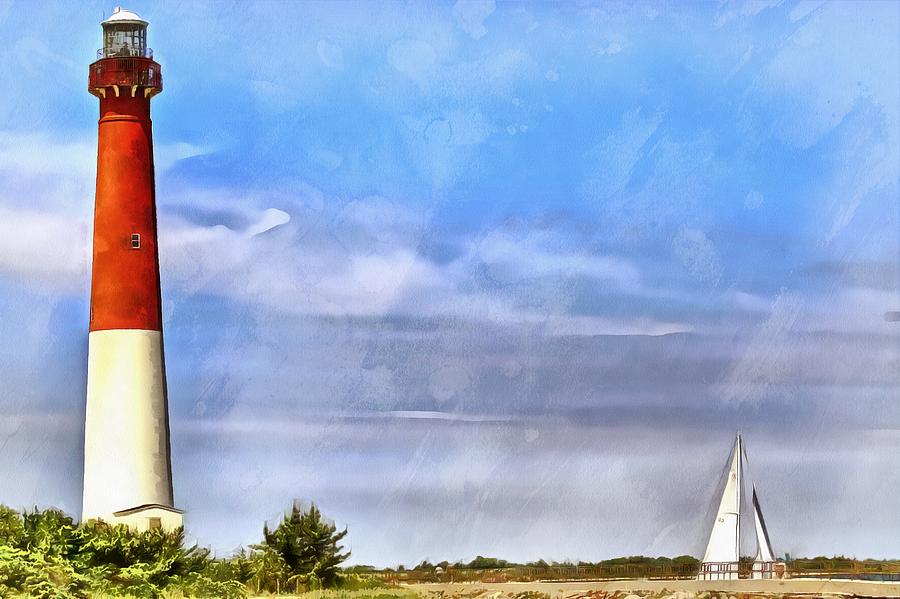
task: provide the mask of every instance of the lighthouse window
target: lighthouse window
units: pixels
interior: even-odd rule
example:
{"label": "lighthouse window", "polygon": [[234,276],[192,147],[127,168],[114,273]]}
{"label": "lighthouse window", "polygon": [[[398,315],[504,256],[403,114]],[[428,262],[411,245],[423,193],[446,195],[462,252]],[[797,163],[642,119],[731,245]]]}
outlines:
{"label": "lighthouse window", "polygon": [[129,24],[115,24],[104,26],[104,57],[126,57],[135,56],[140,57],[146,55],[146,30],[143,25]]}
{"label": "lighthouse window", "polygon": [[161,529],[162,527],[161,518],[157,517],[149,517],[149,527],[151,530],[156,529]]}
{"label": "lighthouse window", "polygon": [[138,249],[141,247],[141,243],[140,234],[134,233],[131,236],[131,245],[132,249]]}

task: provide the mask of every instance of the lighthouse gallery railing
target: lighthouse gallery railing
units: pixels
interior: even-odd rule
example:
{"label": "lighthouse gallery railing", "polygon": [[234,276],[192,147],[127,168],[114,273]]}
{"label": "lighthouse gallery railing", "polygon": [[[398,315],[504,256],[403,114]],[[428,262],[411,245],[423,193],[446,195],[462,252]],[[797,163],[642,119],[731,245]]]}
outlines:
{"label": "lighthouse gallery railing", "polygon": [[89,82],[89,88],[91,89],[115,85],[124,86],[138,86],[162,89],[162,78],[160,66],[150,58],[104,58],[90,65]]}

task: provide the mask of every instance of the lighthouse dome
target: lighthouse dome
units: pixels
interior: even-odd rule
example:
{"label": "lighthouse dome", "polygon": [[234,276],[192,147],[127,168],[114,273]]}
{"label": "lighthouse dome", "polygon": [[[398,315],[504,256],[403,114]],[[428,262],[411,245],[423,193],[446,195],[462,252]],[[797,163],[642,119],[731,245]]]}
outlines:
{"label": "lighthouse dome", "polygon": [[132,11],[116,6],[113,10],[112,14],[105,20],[100,23],[105,27],[108,25],[127,24],[134,24],[147,26],[148,22]]}

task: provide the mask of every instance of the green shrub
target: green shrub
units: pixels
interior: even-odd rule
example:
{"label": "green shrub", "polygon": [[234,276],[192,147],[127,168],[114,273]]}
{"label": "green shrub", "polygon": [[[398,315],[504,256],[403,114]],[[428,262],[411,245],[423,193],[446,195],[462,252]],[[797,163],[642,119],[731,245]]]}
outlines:
{"label": "green shrub", "polygon": [[25,596],[38,598],[71,599],[93,597],[177,598],[200,597],[235,599],[246,597],[249,591],[287,592],[337,587],[349,591],[382,588],[382,583],[370,574],[358,573],[342,574],[338,567],[348,556],[339,543],[347,533],[328,522],[314,505],[306,510],[295,504],[275,530],[264,527],[263,542],[248,553],[243,550],[228,559],[212,559],[207,549],[185,546],[183,529],[167,532],[157,529],[137,533],[123,525],[114,526],[94,521],[78,526],[71,517],[56,509],[18,512],[0,504],[0,598]]}
{"label": "green shrub", "polygon": [[113,596],[158,597],[163,589],[182,586],[194,596],[244,596],[234,592],[233,588],[220,587],[203,575],[209,566],[208,551],[196,547],[184,548],[182,529],[169,533],[158,530],[135,532],[124,526],[112,526],[92,522],[79,527],[72,518],[55,509],[27,511],[21,514],[0,505],[0,596],[24,594],[30,597],[67,599],[95,595]]}

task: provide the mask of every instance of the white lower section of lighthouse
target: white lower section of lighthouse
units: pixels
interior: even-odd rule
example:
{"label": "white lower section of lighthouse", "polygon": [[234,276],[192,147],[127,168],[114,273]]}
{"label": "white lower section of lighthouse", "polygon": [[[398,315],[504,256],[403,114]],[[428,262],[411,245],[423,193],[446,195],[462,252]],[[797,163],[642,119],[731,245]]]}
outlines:
{"label": "white lower section of lighthouse", "polygon": [[170,467],[168,413],[161,331],[122,329],[92,331],[89,336],[84,475],[82,521],[102,520],[111,524],[122,523],[139,530],[154,528],[173,529],[182,525],[182,512],[174,508]]}

